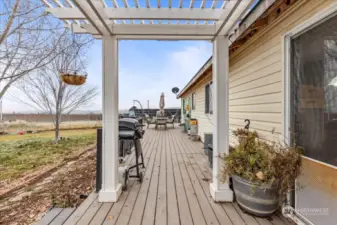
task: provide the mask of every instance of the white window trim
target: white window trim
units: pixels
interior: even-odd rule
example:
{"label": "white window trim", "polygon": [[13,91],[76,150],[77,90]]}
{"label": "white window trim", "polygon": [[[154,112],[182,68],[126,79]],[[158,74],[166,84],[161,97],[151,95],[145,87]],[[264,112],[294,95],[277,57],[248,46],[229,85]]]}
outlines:
{"label": "white window trim", "polygon": [[[291,111],[291,105],[290,107],[291,99],[290,93],[291,87],[290,79],[291,65],[291,40],[297,37],[307,31],[317,26],[331,18],[337,15],[337,1],[327,8],[322,10],[314,15],[309,19],[294,28],[282,36],[282,47],[283,55],[282,59],[283,63],[283,107],[283,136],[287,144],[290,144],[290,135]],[[331,165],[303,156],[303,158],[310,160],[323,165],[328,166],[337,170],[336,166]],[[311,222],[299,215],[307,224],[312,224]],[[295,209],[298,202],[295,199]]]}
{"label": "white window trim", "polygon": [[[212,116],[213,114],[213,102],[212,103],[212,110],[208,110],[210,111],[208,113],[204,113],[208,116]],[[213,84],[213,81],[210,81],[206,83],[204,87],[205,89],[206,87],[207,85],[210,89],[210,85]],[[213,93],[211,93],[212,95],[213,96]],[[206,103],[206,98],[205,101]],[[213,97],[212,98],[213,101]]]}
{"label": "white window trim", "polygon": [[195,111],[196,109],[196,92],[193,92],[191,95],[191,111]]}

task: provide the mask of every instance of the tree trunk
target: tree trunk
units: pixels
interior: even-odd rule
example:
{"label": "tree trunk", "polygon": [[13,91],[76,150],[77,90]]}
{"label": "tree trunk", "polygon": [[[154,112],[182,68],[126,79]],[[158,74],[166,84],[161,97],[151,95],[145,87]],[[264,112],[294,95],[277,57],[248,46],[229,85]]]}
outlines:
{"label": "tree trunk", "polygon": [[60,126],[60,121],[61,123],[60,119],[60,115],[57,111],[55,117],[55,140],[57,143],[60,139],[60,128],[59,130]]}

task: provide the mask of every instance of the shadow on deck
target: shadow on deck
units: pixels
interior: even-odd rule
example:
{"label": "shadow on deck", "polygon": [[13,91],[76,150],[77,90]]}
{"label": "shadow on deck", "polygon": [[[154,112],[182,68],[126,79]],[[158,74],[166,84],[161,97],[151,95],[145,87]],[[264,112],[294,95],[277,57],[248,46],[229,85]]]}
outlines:
{"label": "shadow on deck", "polygon": [[[259,225],[274,225],[293,224],[280,215],[275,215],[270,218],[257,218],[244,213],[240,209],[236,203],[215,203],[209,193],[209,184],[212,179],[212,172],[208,166],[207,156],[203,153],[203,143],[190,141],[187,134],[182,133],[180,129],[173,129],[161,130],[147,129],[142,143],[146,167],[144,180],[142,184],[135,180],[130,180],[127,191],[124,191],[116,203],[99,203],[97,194],[93,193],[76,209],[53,209],[37,224],[41,225],[49,224],[58,225],[62,224],[71,225],[77,224],[82,225],[89,224],[96,225],[100,224],[123,225],[148,225],[152,224],[161,225],[193,225],[234,225],[238,224]],[[129,162],[134,159],[130,157]]]}

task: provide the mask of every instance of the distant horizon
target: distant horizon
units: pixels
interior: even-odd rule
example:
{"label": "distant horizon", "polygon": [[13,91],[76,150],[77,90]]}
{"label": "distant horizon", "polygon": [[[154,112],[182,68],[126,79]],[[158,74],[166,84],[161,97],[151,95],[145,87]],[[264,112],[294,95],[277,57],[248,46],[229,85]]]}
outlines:
{"label": "distant horizon", "polygon": [[[69,114],[101,114],[102,112],[102,110],[76,110],[73,112]],[[49,114],[47,113],[35,111],[14,111],[12,112],[4,111],[3,114]],[[128,112],[131,107],[134,107],[132,106],[128,109],[119,109],[119,113],[123,113]],[[172,106],[174,107],[165,107],[165,109],[178,109],[182,107],[178,107]],[[159,109],[159,107],[150,107],[149,109]],[[138,110],[140,108],[136,106]],[[144,110],[145,110],[149,108],[144,108]]]}

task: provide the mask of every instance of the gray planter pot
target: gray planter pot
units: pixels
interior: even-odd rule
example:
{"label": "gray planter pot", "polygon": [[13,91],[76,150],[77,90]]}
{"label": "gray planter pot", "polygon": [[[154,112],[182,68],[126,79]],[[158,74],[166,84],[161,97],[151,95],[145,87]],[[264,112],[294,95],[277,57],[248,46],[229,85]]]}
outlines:
{"label": "gray planter pot", "polygon": [[278,208],[278,190],[277,185],[262,185],[256,184],[235,175],[232,176],[234,192],[238,203],[244,211],[254,215],[262,217],[266,217],[272,215]]}

